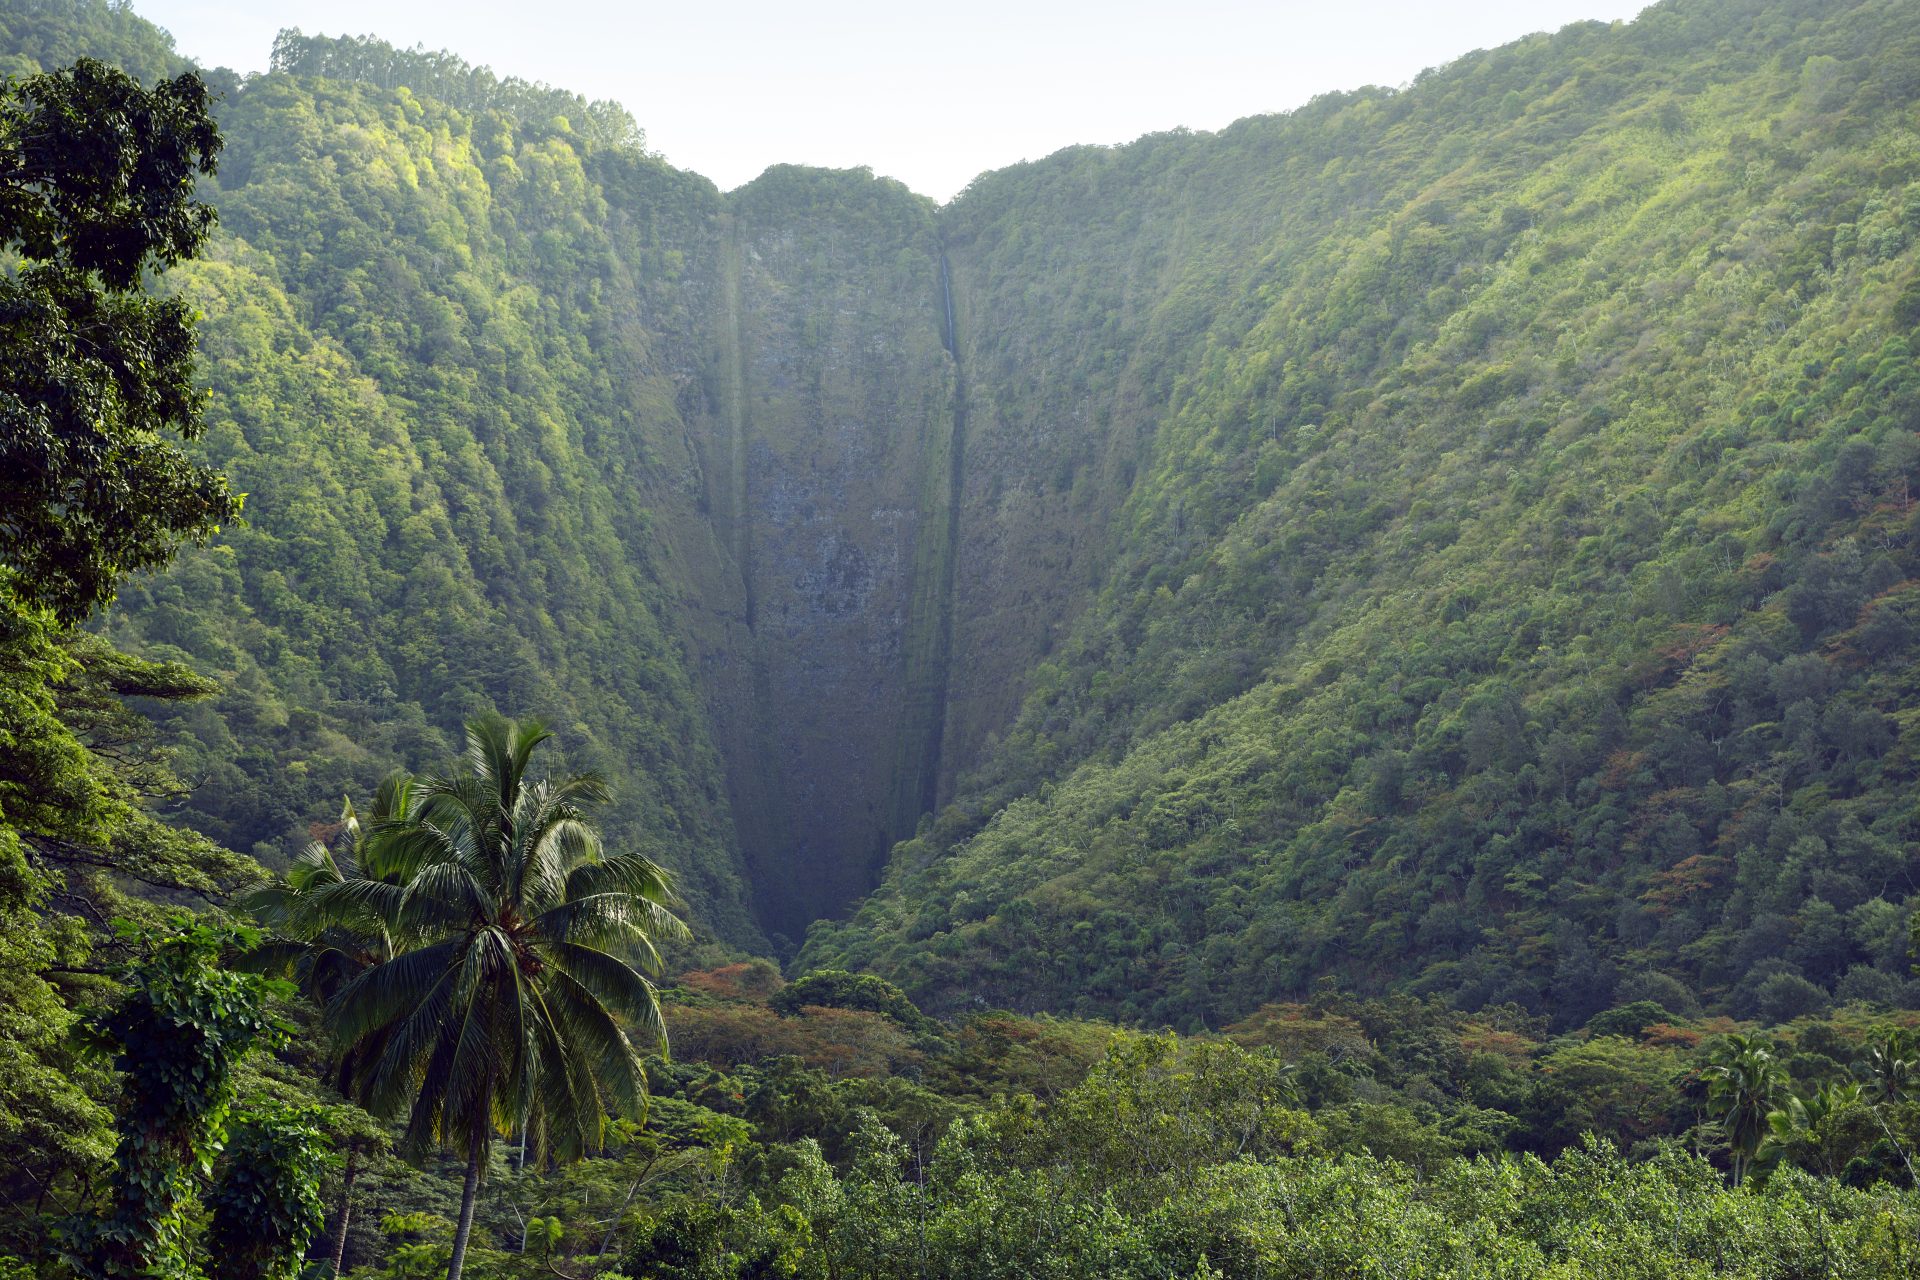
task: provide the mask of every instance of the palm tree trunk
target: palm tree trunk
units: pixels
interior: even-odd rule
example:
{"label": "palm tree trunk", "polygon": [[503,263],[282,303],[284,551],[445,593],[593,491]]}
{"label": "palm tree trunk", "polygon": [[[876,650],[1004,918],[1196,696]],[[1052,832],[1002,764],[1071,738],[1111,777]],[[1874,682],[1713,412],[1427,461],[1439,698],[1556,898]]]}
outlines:
{"label": "palm tree trunk", "polygon": [[480,1172],[488,1151],[486,1114],[483,1110],[474,1120],[469,1149],[469,1160],[463,1188],[462,1206],[454,1239],[447,1280],[461,1280],[474,1215]]}
{"label": "palm tree trunk", "polygon": [[342,1196],[335,1228],[333,1248],[333,1275],[336,1280],[341,1280],[348,1229],[351,1218],[351,1198],[359,1171],[360,1145],[356,1142],[349,1145],[343,1176]]}

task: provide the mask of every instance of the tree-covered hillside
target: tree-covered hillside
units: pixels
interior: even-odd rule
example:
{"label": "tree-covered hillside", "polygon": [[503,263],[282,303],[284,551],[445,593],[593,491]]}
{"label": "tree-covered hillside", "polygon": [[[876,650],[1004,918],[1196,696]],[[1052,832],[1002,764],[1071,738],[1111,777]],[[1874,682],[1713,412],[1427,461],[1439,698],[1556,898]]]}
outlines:
{"label": "tree-covered hillside", "polygon": [[777,166],[733,193],[664,163],[621,107],[372,38],[280,34],[268,74],[204,73],[118,0],[0,0],[0,919],[0,1277],[755,1280],[1428,1276],[1920,1276],[1920,802],[1920,29],[1911,0],[1664,0],[1632,24],[1584,24],[1208,135],[1169,133],[988,173],[944,208],[872,173]]}
{"label": "tree-covered hillside", "polygon": [[[218,184],[204,184],[224,228],[206,260],[185,265],[167,281],[202,312],[202,368],[212,394],[201,452],[247,494],[247,521],[163,575],[129,584],[102,626],[116,644],[188,664],[220,681],[214,699],[157,713],[194,788],[175,818],[271,865],[395,764],[425,765],[450,753],[461,717],[491,705],[541,713],[561,729],[570,759],[614,778],[617,838],[670,859],[706,928],[739,943],[753,942],[719,762],[672,630],[675,611],[642,479],[663,388],[624,371],[641,357],[628,316],[643,296],[667,293],[670,282],[635,283],[666,253],[617,255],[590,163],[712,203],[712,187],[664,169],[600,116],[595,142],[554,114],[526,124],[490,107],[472,115],[397,89],[278,75],[228,89],[219,114],[228,143]],[[24,65],[91,52],[139,67],[166,65],[164,40],[116,6],[36,4],[9,21]]]}
{"label": "tree-covered hillside", "polygon": [[[673,608],[657,571],[646,498],[620,466],[645,450],[633,421],[657,388],[610,370],[628,353],[613,336],[614,255],[588,234],[605,212],[583,169],[591,149],[557,124],[522,135],[496,114],[480,122],[429,102],[320,81],[308,88],[278,79],[233,96],[223,119],[230,141],[218,203],[229,238],[218,260],[183,274],[182,288],[207,312],[208,375],[215,389],[210,454],[250,493],[251,525],[218,551],[127,602],[125,627],[177,626],[148,636],[215,663],[236,698],[245,698],[251,666],[264,667],[263,703],[227,714],[231,750],[195,733],[230,784],[209,789],[233,810],[209,815],[236,842],[327,814],[361,768],[436,758],[448,724],[485,704],[533,709],[565,728],[569,757],[615,776],[625,835],[673,852],[710,927],[747,939],[729,820],[703,718],[662,615]],[[265,749],[275,758],[265,770],[234,769],[234,758]]]}
{"label": "tree-covered hillside", "polygon": [[[810,922],[855,900],[931,799],[944,679],[952,379],[941,326],[939,255],[932,204],[868,173],[778,169],[731,196],[644,153],[640,131],[619,109],[435,55],[283,32],[267,76],[217,75],[227,153],[208,194],[222,218],[213,251],[169,281],[204,312],[204,375],[212,396],[204,454],[249,494],[248,524],[165,576],[132,584],[103,626],[118,644],[190,663],[221,681],[218,698],[165,721],[197,786],[180,819],[272,865],[394,764],[421,765],[447,754],[463,716],[490,705],[538,714],[559,727],[570,760],[608,772],[616,798],[610,830],[677,868],[698,928],[737,946],[765,948],[757,919],[796,941]],[[22,26],[23,63],[75,49],[134,60],[159,40],[116,8],[77,1],[36,7]]]}
{"label": "tree-covered hillside", "polygon": [[1920,432],[1920,34],[1908,5],[1677,2],[1618,27],[1590,24],[1463,59],[1398,92],[1361,90],[1209,137],[1161,136],[982,176],[947,212],[976,404],[1032,435],[1063,507],[1122,463],[1141,467],[1108,541],[1080,558],[1108,563],[1095,603],[1033,674],[1020,716],[939,820],[897,851],[885,886],[848,924],[817,929],[802,962],[878,968],[945,1009],[979,1001],[1211,1024],[1319,982],[1437,992],[1468,1005],[1514,1000],[1569,1024],[1639,994],[1777,1017],[1842,999],[1904,1000],[1916,854],[1914,624]]}
{"label": "tree-covered hillside", "polygon": [[[1464,58],[1399,90],[1361,89],[1210,135],[1167,134],[988,173],[941,210],[870,174],[778,169],[731,195],[648,156],[618,110],[421,52],[286,33],[270,75],[225,81],[221,239],[171,283],[204,310],[210,458],[247,491],[249,524],[125,593],[104,626],[114,641],[217,677],[216,699],[159,713],[197,787],[178,819],[272,863],[391,765],[443,757],[463,716],[490,704],[546,716],[569,756],[614,776],[612,832],[681,870],[697,925],[748,948],[849,909],[900,836],[879,892],[847,920],[815,927],[800,963],[876,968],[942,1011],[980,1002],[1212,1025],[1326,983],[1521,1004],[1570,1024],[1634,996],[1780,1016],[1853,998],[1904,1001],[1914,858],[1912,481],[1916,479],[1920,49],[1902,4],[1670,0],[1630,24],[1584,24]],[[20,65],[92,49],[160,68],[166,43],[118,9],[78,1],[26,7],[8,26]]]}

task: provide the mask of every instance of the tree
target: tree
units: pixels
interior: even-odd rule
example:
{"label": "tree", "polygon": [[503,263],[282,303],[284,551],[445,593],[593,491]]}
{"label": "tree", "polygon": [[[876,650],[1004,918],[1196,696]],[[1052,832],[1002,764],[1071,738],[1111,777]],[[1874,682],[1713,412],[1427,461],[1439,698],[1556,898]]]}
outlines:
{"label": "tree", "polygon": [[70,70],[0,82],[0,336],[0,1003],[15,1013],[0,1030],[0,1134],[45,1184],[62,1168],[84,1168],[106,1141],[103,1111],[81,1094],[62,1047],[70,1014],[50,974],[83,966],[93,931],[63,926],[78,916],[99,924],[121,913],[131,884],[212,894],[250,878],[251,865],[157,820],[145,802],[175,788],[143,722],[120,702],[127,695],[190,700],[211,688],[181,666],[134,660],[71,626],[110,595],[122,574],[164,562],[178,537],[203,535],[238,508],[221,477],[189,462],[165,433],[193,434],[199,401],[192,384],[193,318],[184,304],[140,293],[143,275],[194,254],[204,241],[212,213],[191,199],[195,172],[210,172],[220,144],[201,81],[189,75],[146,90],[122,72],[84,60]]}
{"label": "tree", "polygon": [[1678,1065],[1671,1051],[1640,1045],[1617,1035],[1600,1035],[1583,1043],[1568,1043],[1539,1058],[1539,1085],[1528,1111],[1539,1126],[1537,1134],[1555,1146],[1576,1144],[1583,1133],[1593,1133],[1625,1149],[1668,1129],[1670,1095],[1666,1086]]}
{"label": "tree", "polygon": [[0,279],[0,545],[0,571],[8,592],[71,623],[111,599],[120,576],[166,563],[181,538],[204,538],[239,513],[239,501],[218,472],[192,462],[166,434],[197,435],[202,394],[193,385],[193,316],[185,301],[143,293],[143,275],[197,254],[212,227],[213,210],[191,199],[194,174],[213,172],[221,141],[209,112],[210,94],[198,76],[184,75],[146,90],[124,72],[86,58],[73,67],[0,87],[0,245],[20,253],[26,265]]}
{"label": "tree", "polygon": [[1827,1084],[1805,1098],[1789,1095],[1784,1106],[1768,1115],[1768,1132],[1756,1152],[1756,1162],[1765,1169],[1785,1157],[1827,1178],[1839,1177],[1853,1158],[1865,1152],[1879,1135],[1872,1124],[1862,1088],[1854,1082]]}
{"label": "tree", "polygon": [[1729,1035],[1701,1074],[1708,1084],[1709,1106],[1717,1110],[1716,1118],[1732,1149],[1734,1185],[1741,1184],[1754,1157],[1772,1130],[1770,1119],[1790,1085],[1788,1075],[1775,1056],[1771,1043],[1760,1035]]}
{"label": "tree", "polygon": [[1900,1102],[1912,1096],[1920,1085],[1920,1039],[1906,1029],[1892,1028],[1881,1033],[1870,1044],[1865,1063],[1871,1093],[1877,1101]]}
{"label": "tree", "polygon": [[778,1012],[791,1016],[808,1006],[865,1011],[879,1013],[914,1031],[924,1031],[934,1025],[894,983],[870,974],[857,974],[835,969],[823,969],[808,973],[776,992],[767,1003]]}
{"label": "tree", "polygon": [[[337,831],[330,841],[313,840],[296,855],[283,881],[257,888],[243,898],[243,905],[276,932],[244,959],[254,968],[291,975],[303,994],[323,1009],[357,976],[394,956],[394,940],[377,915],[355,901],[363,885],[373,882],[399,884],[398,872],[379,863],[368,843],[368,830],[350,801],[344,803]],[[382,1145],[386,1134],[375,1131],[347,1135],[339,1204],[334,1220],[331,1256],[334,1276],[342,1274],[354,1192],[367,1148]],[[412,780],[398,773],[381,781],[369,817],[372,824],[389,824],[408,811]],[[343,1050],[335,1060],[335,1085],[345,1092],[352,1077],[353,1053]]]}
{"label": "tree", "polygon": [[[218,961],[224,948],[253,941],[244,932],[181,920],[173,932],[147,939],[147,952],[126,973],[126,991],[116,1006],[96,1019],[90,1028],[97,1045],[111,1053],[124,1082],[116,1118],[119,1134],[109,1210],[102,1217],[77,1219],[66,1230],[65,1260],[85,1278],[193,1276],[184,1246],[185,1212],[195,1178],[211,1165],[223,1144],[238,1062],[254,1047],[279,1041],[286,1030],[266,1012],[271,986],[258,976],[222,971]],[[287,1184],[310,1195],[317,1172],[287,1169]]]}
{"label": "tree", "polygon": [[295,1280],[309,1243],[325,1221],[319,1186],[328,1143],[318,1124],[318,1112],[283,1109],[252,1113],[240,1123],[224,1171],[209,1197],[210,1218],[208,1230],[210,1280]]}
{"label": "tree", "polygon": [[538,1157],[568,1158],[601,1145],[609,1112],[634,1112],[643,1104],[647,1081],[628,1029],[664,1048],[666,1038],[655,989],[643,972],[659,971],[654,939],[684,937],[666,871],[642,856],[606,854],[584,811],[606,795],[597,774],[531,777],[533,753],[552,736],[540,725],[486,715],[468,722],[466,771],[414,780],[411,801],[369,831],[370,860],[382,873],[328,895],[330,924],[361,931],[379,927],[395,950],[348,981],[328,1005],[327,1023],[348,1056],[351,1096],[376,1114],[407,1116],[406,1138],[415,1151],[449,1146],[466,1154],[467,1168],[448,1275],[459,1280],[470,1238],[476,1194],[493,1134],[517,1131]]}
{"label": "tree", "polygon": [[[372,827],[390,828],[409,813],[414,780],[398,773],[381,781],[366,824],[349,800],[344,803],[336,832],[330,840],[312,840],[295,856],[283,880],[252,890],[241,903],[274,932],[272,936],[246,958],[253,968],[287,973],[316,1006],[326,1008],[356,977],[396,956],[398,941],[378,910],[365,900],[373,885],[404,887],[407,868],[380,859],[368,838]],[[351,1053],[341,1054],[337,1081],[343,1092],[351,1075]]]}

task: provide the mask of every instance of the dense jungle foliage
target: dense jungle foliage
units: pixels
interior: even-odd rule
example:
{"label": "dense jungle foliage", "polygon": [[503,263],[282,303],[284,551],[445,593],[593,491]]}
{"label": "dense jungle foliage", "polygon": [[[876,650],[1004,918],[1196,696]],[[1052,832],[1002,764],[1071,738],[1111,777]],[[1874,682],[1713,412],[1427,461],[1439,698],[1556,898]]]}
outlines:
{"label": "dense jungle foliage", "polygon": [[[282,33],[266,75],[192,70],[164,34],[110,0],[8,0],[0,9],[0,667],[0,1277],[727,1277],[1920,1276],[1920,986],[1914,971],[1920,527],[1920,23],[1900,0],[1665,0],[1632,24],[1583,24],[1210,135],[1167,134],[988,173],[943,209],[873,175],[782,168],[730,195],[661,161],[621,108],[373,39]],[[804,801],[836,722],[801,695],[850,694],[872,668],[870,764],[892,760],[885,795],[831,797],[866,833],[778,831],[740,775],[764,767]],[[936,795],[871,896],[785,955],[754,870],[805,851],[776,882],[861,883],[879,831]],[[831,627],[859,650],[830,672],[803,634]]]}
{"label": "dense jungle foliage", "polygon": [[[495,705],[542,717],[561,731],[574,764],[604,770],[615,782],[614,835],[669,854],[706,930],[750,943],[725,797],[699,705],[661,616],[676,607],[651,566],[659,553],[635,474],[648,460],[633,422],[660,388],[621,375],[635,356],[613,335],[631,291],[613,278],[604,198],[587,167],[665,171],[638,151],[638,136],[568,95],[467,77],[477,114],[363,83],[268,76],[246,90],[214,73],[226,151],[200,196],[219,209],[222,229],[207,253],[169,273],[164,284],[199,312],[201,361],[212,390],[200,452],[248,496],[250,518],[164,576],[133,580],[95,627],[120,647],[212,675],[220,689],[202,702],[149,709],[180,773],[197,784],[173,813],[179,823],[279,867],[309,831],[397,765],[425,767],[454,750],[464,718]],[[90,53],[140,66],[180,66],[156,31],[117,5],[35,3],[7,6],[5,48],[22,70]],[[275,56],[312,62],[347,57],[353,46],[286,37]],[[574,105],[601,122],[587,138],[558,109]]]}
{"label": "dense jungle foliage", "polygon": [[[976,1001],[1213,1026],[1328,977],[1349,988],[1441,994],[1467,1008],[1513,1002],[1570,1027],[1623,998],[1783,1019],[1853,998],[1911,1004],[1906,948],[1915,872],[1914,624],[1920,412],[1920,39],[1907,4],[1659,4],[1629,26],[1582,25],[1451,63],[1400,92],[1362,90],[1205,138],[1156,137],[1116,150],[1085,149],[979,178],[944,214],[974,273],[975,386],[1004,366],[1000,398],[1042,393],[1160,404],[1096,599],[1032,676],[1024,708],[950,807],[895,853],[886,883],[849,922],[817,928],[800,963],[877,969],[941,1010]],[[1107,328],[1050,342],[1083,313]]]}

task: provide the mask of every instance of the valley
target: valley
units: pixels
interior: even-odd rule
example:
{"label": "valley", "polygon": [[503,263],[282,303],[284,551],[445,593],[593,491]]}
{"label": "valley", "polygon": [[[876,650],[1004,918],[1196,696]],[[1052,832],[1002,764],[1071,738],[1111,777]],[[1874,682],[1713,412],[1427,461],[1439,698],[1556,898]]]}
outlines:
{"label": "valley", "polygon": [[[192,323],[195,386],[133,437],[213,495],[152,554],[104,556],[98,608],[22,569],[112,484],[51,498],[44,531],[0,521],[0,1004],[0,1135],[29,1155],[0,1185],[0,1277],[142,1274],[220,1280],[226,1169],[273,1147],[305,1230],[273,1272],[396,1280],[461,1271],[506,1278],[1494,1275],[1911,1275],[1920,1085],[1920,26],[1912,0],[1661,0],[1630,23],[1580,23],[1208,133],[1175,130],[986,171],[944,205],[874,172],[777,165],[731,192],[664,160],[623,107],[380,39],[280,33],[266,74],[198,67],[134,9],[104,0],[18,0],[0,7],[0,68],[18,87],[91,57],[149,84],[200,75],[222,146],[185,186],[218,216],[206,239],[77,280]],[[37,228],[29,90],[10,86],[0,129],[6,289],[92,241]],[[227,1045],[191,1134],[128,1139],[147,1037]],[[64,332],[13,302],[0,450],[43,439]],[[169,1187],[168,1270],[103,1270],[127,1187]],[[195,1040],[138,1022],[178,993],[216,1030]],[[181,353],[153,342],[115,376],[127,387]],[[474,1012],[433,1048],[418,1029],[458,1000]],[[443,903],[448,868],[488,866]]]}
{"label": "valley", "polygon": [[[222,841],[271,851],[397,761],[422,762],[478,698],[541,712],[575,757],[616,775],[620,825],[681,870],[697,922],[727,944],[879,969],[938,1006],[966,989],[1012,1005],[1212,1022],[1330,976],[1364,991],[1404,985],[1577,1012],[1641,970],[1744,1009],[1819,900],[1844,939],[1787,965],[1823,991],[1905,982],[1887,934],[1913,847],[1906,709],[1914,213],[1897,8],[1694,5],[1475,54],[1401,91],[1361,90],[1211,135],[1163,135],[984,175],[944,209],[870,174],[778,168],[729,195],[647,156],[495,107],[472,114],[351,78],[377,46],[284,43],[285,74],[229,95],[220,250],[178,283],[205,311],[215,427],[206,452],[255,497],[251,526],[166,578],[128,590],[106,627],[117,641],[180,653],[227,685],[214,724],[178,725],[189,756],[254,722],[271,731],[195,798]],[[392,442],[374,455],[408,497],[358,526],[327,494],[371,463],[316,401],[325,389]],[[325,370],[287,369],[270,456],[238,369],[262,345]],[[1556,972],[1603,975],[1576,1000]]]}

